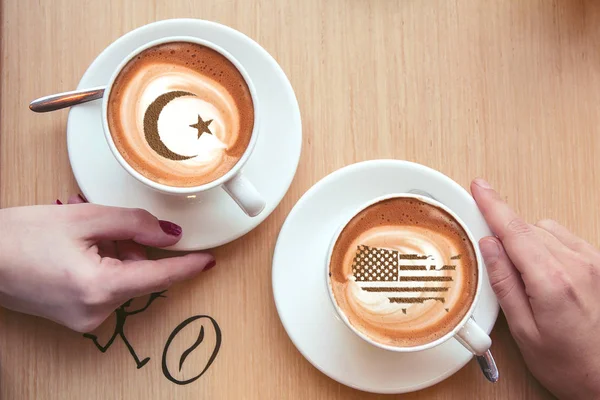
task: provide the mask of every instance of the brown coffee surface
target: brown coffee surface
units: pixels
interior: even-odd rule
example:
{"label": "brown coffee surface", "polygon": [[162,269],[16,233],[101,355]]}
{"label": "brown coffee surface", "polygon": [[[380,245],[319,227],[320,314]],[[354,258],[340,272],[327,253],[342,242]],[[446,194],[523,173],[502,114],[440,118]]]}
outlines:
{"label": "brown coffee surface", "polygon": [[126,64],[115,80],[108,101],[107,117],[109,129],[115,146],[126,162],[138,172],[153,181],[170,186],[181,187],[199,186],[213,181],[224,175],[236,165],[245,152],[251,139],[255,119],[253,102],[249,88],[236,66],[220,53],[208,47],[188,42],[173,42],[155,46],[145,50]]}
{"label": "brown coffee surface", "polygon": [[368,207],[353,218],[343,229],[333,248],[329,271],[331,288],[336,302],[350,322],[356,329],[377,342],[390,346],[409,347],[425,344],[437,340],[449,332],[464,318],[472,303],[477,289],[478,273],[475,251],[464,229],[452,216],[442,209],[414,198],[400,198],[384,200]]}

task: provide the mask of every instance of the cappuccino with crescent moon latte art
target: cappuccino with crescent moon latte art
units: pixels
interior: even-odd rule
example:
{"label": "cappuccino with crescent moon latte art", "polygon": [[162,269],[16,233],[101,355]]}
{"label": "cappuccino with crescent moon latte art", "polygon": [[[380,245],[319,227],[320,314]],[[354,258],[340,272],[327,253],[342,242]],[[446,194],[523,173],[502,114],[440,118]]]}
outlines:
{"label": "cappuccino with crescent moon latte art", "polygon": [[253,101],[250,90],[242,74],[228,58],[213,49],[199,44],[187,42],[171,42],[154,46],[139,53],[124,66],[114,81],[111,90],[107,108],[107,117],[110,133],[117,149],[126,162],[139,173],[154,182],[173,187],[191,187],[203,185],[218,179],[231,170],[242,157],[250,142],[255,122]]}

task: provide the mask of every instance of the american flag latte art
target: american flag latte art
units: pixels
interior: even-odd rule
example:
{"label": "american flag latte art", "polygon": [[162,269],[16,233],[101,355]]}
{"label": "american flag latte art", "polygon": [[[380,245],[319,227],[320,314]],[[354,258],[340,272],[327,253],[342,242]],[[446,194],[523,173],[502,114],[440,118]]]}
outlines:
{"label": "american flag latte art", "polygon": [[330,286],[336,304],[352,326],[372,339],[386,345],[407,347],[431,342],[449,332],[466,314],[473,300],[478,281],[477,259],[473,245],[464,229],[449,213],[433,205],[411,198],[392,198],[372,205],[357,214],[342,230],[333,247],[330,262]]}
{"label": "american flag latte art", "polygon": [[[402,310],[406,315],[406,307],[412,304],[435,301],[445,304],[445,296],[453,282],[452,271],[456,270],[457,264],[444,264],[440,266],[432,256],[417,254],[402,254],[398,251],[359,245],[352,265],[352,277],[357,286],[364,292],[375,293],[388,298],[389,302],[404,305]],[[455,255],[450,258],[449,262],[455,262],[460,261],[461,255]]]}

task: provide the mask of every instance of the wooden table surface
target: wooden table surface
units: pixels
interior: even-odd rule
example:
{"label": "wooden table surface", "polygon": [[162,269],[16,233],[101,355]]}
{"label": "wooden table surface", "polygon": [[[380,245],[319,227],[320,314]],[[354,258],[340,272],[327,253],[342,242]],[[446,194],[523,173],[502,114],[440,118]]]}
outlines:
{"label": "wooden table surface", "polygon": [[[26,106],[35,97],[74,88],[94,56],[122,34],[147,23],[167,18],[190,17],[216,21],[238,29],[258,42],[277,59],[294,86],[303,118],[303,151],[297,174],[283,202],[263,224],[241,239],[214,250],[219,265],[210,272],[169,290],[167,299],[157,299],[145,313],[132,317],[124,331],[139,357],[152,358],[139,370],[121,338],[103,355],[89,339],[47,321],[2,310],[0,314],[0,395],[2,399],[51,399],[166,398],[191,399],[373,399],[386,397],[358,392],[328,379],[307,362],[289,340],[278,318],[271,291],[271,258],[279,230],[288,212],[304,192],[325,175],[348,164],[369,159],[394,158],[419,162],[440,170],[466,187],[473,176],[486,176],[516,209],[530,221],[546,217],[557,219],[596,245],[600,244],[600,156],[600,50],[600,2],[592,0],[456,0],[326,0],[171,0],[167,1],[99,0],[2,0],[1,16],[0,206],[5,207],[50,203],[78,191],[67,157],[65,130],[67,111],[35,116]],[[492,333],[494,352],[502,379],[495,386],[484,381],[474,360],[448,380],[420,392],[396,397],[410,399],[543,399],[552,397],[528,373],[502,314]],[[215,361],[200,379],[185,386],[167,381],[160,365],[164,346],[173,329],[191,315],[208,314],[217,320],[224,339]],[[204,318],[205,343],[192,353],[178,376],[188,378],[198,374],[213,350],[216,338],[212,325]],[[198,338],[201,321],[186,326],[172,343],[171,353],[177,357]],[[98,331],[99,341],[105,342],[114,328],[113,318]]]}

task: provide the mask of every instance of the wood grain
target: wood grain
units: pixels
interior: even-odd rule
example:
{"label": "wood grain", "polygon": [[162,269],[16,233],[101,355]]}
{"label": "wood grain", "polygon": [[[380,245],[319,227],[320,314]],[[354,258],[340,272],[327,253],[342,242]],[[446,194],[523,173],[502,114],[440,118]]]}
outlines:
{"label": "wood grain", "polygon": [[[152,357],[148,365],[138,371],[121,341],[102,355],[87,339],[46,321],[0,310],[0,395],[2,399],[208,398],[227,399],[376,399],[386,397],[358,392],[332,381],[310,365],[293,346],[279,322],[270,290],[270,263],[279,228],[297,199],[321,177],[349,163],[376,158],[396,158],[420,162],[442,171],[466,187],[473,176],[486,176],[521,214],[530,221],[546,217],[557,219],[596,245],[600,244],[600,168],[598,127],[600,123],[600,3],[590,0],[477,1],[473,0],[327,0],[131,1],[111,0],[3,0],[1,16],[0,201],[2,207],[48,203],[78,191],[68,161],[65,135],[66,111],[36,116],[28,111],[28,102],[39,96],[74,88],[88,65],[103,48],[129,30],[156,20],[178,17],[204,18],[227,24],[260,42],[279,62],[292,82],[300,104],[304,125],[303,153],[297,175],[283,202],[261,226],[240,240],[214,250],[219,265],[209,273],[167,292],[168,298],[157,300],[145,314],[131,319],[125,328],[139,355]],[[543,399],[551,397],[528,372],[501,316],[492,334],[493,348],[502,377],[497,385],[485,383],[474,361],[448,380],[428,389],[401,397],[407,399]],[[171,330],[188,316],[207,313],[219,320],[224,342],[216,362],[201,379],[187,386],[177,386],[164,379],[160,367],[161,350]],[[111,330],[109,321],[100,331],[104,338]],[[192,344],[198,331],[185,336]]]}

